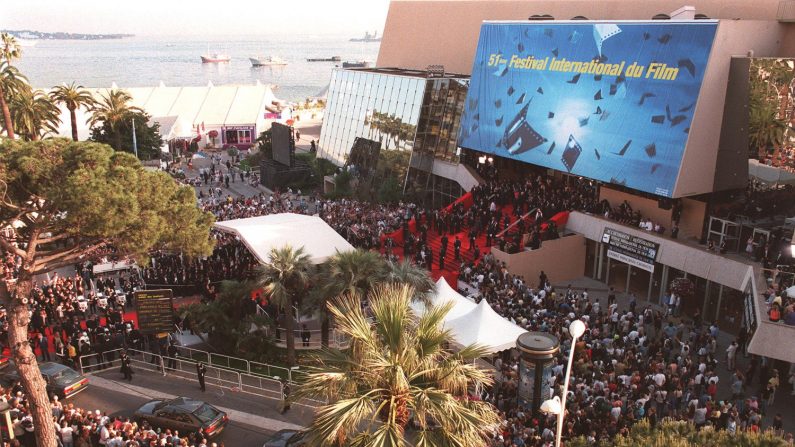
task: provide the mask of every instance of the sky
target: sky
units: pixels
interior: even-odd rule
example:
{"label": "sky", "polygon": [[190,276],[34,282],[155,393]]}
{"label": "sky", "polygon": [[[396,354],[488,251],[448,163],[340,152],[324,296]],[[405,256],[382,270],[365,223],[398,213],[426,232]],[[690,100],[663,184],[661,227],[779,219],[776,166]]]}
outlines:
{"label": "sky", "polygon": [[365,30],[382,32],[390,0],[225,0],[221,1],[193,0],[135,0],[131,1],[109,0],[4,0],[0,14],[0,29],[26,29],[50,32],[60,31],[101,34],[114,33],[126,33],[144,36],[149,35],[159,36],[166,35],[211,36],[287,34],[320,35],[362,35]]}

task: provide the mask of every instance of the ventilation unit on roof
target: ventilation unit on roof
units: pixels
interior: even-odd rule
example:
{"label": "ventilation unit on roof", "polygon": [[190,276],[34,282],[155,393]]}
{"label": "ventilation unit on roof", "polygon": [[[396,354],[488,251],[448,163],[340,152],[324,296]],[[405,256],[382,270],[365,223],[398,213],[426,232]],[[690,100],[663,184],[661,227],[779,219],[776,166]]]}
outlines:
{"label": "ventilation unit on roof", "polygon": [[589,20],[588,18],[584,16],[579,15],[571,18],[571,20]]}
{"label": "ventilation unit on roof", "polygon": [[710,19],[710,17],[704,14],[702,14],[698,13],[700,14],[695,14],[694,19],[697,20],[705,20]]}
{"label": "ventilation unit on roof", "polygon": [[538,21],[549,20],[554,20],[554,17],[548,14],[544,14],[542,15],[532,15],[527,19],[530,20]]}
{"label": "ventilation unit on roof", "polygon": [[672,18],[667,14],[657,14],[651,18],[653,19],[651,20],[669,20]]}

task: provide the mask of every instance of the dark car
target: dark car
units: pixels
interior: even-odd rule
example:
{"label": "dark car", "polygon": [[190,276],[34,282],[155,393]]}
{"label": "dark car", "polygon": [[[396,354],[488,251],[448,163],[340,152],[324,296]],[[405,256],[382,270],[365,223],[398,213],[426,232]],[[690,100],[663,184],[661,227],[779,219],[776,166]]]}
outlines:
{"label": "dark car", "polygon": [[215,437],[223,431],[229,420],[226,413],[204,402],[185,397],[179,397],[169,400],[153,400],[146,403],[135,412],[135,417],[142,422],[146,420],[152,427],[157,427],[178,430],[182,433],[197,432],[208,438]]}
{"label": "dark car", "polygon": [[302,447],[306,445],[304,438],[304,432],[286,429],[277,432],[266,441],[263,447]]}
{"label": "dark car", "polygon": [[[55,362],[45,362],[39,364],[39,368],[44,379],[47,385],[47,391],[50,396],[57,395],[59,398],[64,399],[74,395],[86,389],[89,382],[88,378],[69,367]],[[12,362],[8,362],[8,366],[3,369],[3,380],[7,385],[15,382],[19,380],[19,374],[15,364]]]}

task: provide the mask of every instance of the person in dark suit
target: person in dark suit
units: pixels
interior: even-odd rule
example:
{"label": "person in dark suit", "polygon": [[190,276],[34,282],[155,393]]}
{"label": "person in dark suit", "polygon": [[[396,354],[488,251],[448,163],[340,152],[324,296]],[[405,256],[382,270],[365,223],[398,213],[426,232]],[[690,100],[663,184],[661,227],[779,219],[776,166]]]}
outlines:
{"label": "person in dark suit", "polygon": [[121,372],[123,375],[123,379],[128,380],[130,383],[132,380],[132,374],[133,372],[131,366],[131,360],[128,355],[124,351],[121,358]]}
{"label": "person in dark suit", "polygon": [[196,365],[198,379],[201,391],[204,392],[206,391],[205,381],[206,367],[204,363],[199,361]]}
{"label": "person in dark suit", "polygon": [[454,255],[456,260],[459,260],[460,256],[461,242],[457,235],[453,245],[454,247]]}

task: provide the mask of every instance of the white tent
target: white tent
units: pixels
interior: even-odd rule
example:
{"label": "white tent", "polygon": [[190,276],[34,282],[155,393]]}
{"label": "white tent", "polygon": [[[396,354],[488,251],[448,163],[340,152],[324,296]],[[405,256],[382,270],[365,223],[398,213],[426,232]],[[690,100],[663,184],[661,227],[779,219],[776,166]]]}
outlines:
{"label": "white tent", "polygon": [[[447,321],[456,318],[469,312],[476,307],[475,303],[461,295],[451,287],[442,276],[436,283],[435,293],[430,297],[430,301],[433,306],[439,306],[449,301],[453,301],[453,308],[449,311],[444,320]],[[411,307],[418,316],[424,315],[426,311],[424,303],[419,301],[415,301],[410,304]]]}
{"label": "white tent", "polygon": [[527,331],[519,326],[505,319],[494,311],[484,299],[469,312],[454,319],[445,322],[445,326],[451,331],[454,341],[462,346],[468,346],[476,343],[487,348],[491,354],[515,347],[517,338]]}
{"label": "white tent", "polygon": [[241,240],[260,262],[268,262],[271,249],[290,245],[295,248],[302,247],[309,256],[311,264],[320,264],[338,251],[345,251],[354,250],[353,246],[349,243],[324,221],[318,217],[289,213],[282,213],[255,217],[218,222],[214,224],[216,229],[237,235]]}

